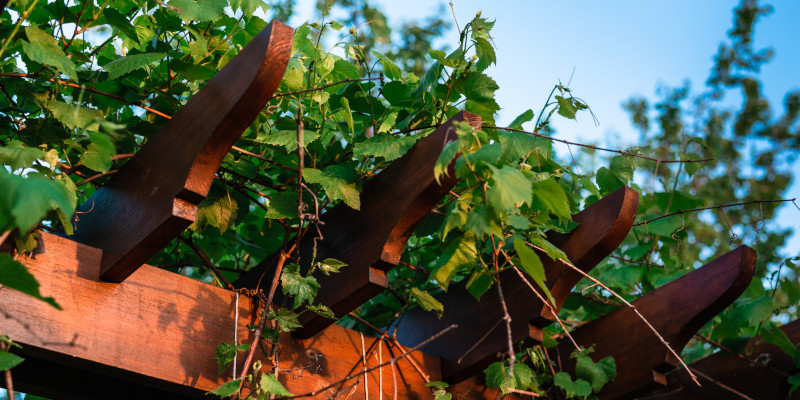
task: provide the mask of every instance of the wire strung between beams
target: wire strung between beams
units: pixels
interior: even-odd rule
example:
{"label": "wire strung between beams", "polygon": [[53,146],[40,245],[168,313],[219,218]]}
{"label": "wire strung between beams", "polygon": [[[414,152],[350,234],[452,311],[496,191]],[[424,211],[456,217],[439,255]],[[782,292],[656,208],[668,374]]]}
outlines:
{"label": "wire strung between beams", "polygon": [[687,160],[664,160],[637,154],[631,153],[626,151],[613,149],[604,148],[592,145],[573,142],[567,140],[555,138],[542,134],[514,128],[484,125],[483,128],[490,129],[494,129],[508,131],[523,133],[566,144],[571,145],[588,148],[595,150],[615,153],[623,155],[648,160],[659,163],[696,163],[713,161],[713,158],[699,159],[695,160],[691,159]]}
{"label": "wire strung between beams", "polygon": [[374,77],[351,79],[346,79],[341,81],[335,82],[321,86],[307,89],[297,91],[289,92],[278,93],[274,94],[273,98],[279,97],[299,94],[316,91],[323,90],[330,87],[346,83],[355,82],[369,81],[378,80],[383,81],[384,77],[382,75],[378,77]]}
{"label": "wire strung between beams", "polygon": [[648,224],[657,220],[669,217],[675,215],[688,213],[701,211],[713,209],[722,209],[736,206],[754,204],[772,203],[785,202],[790,202],[795,203],[796,197],[791,199],[763,200],[759,200],[746,202],[734,203],[729,204],[705,207],[686,210],[681,210],[670,213],[644,221],[636,223],[632,226],[639,226]]}

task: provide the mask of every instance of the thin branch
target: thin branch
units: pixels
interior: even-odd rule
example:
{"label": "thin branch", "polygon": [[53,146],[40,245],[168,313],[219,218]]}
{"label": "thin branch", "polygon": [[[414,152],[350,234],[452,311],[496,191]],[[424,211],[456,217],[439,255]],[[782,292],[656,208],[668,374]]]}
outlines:
{"label": "thin branch", "polygon": [[461,357],[457,360],[457,364],[460,364],[466,356],[472,352],[476,348],[504,321],[504,318],[501,318],[475,343],[468,349],[463,353]]}
{"label": "thin branch", "polygon": [[218,279],[224,284],[226,288],[230,289],[232,286],[227,280],[221,273],[219,269],[214,265],[201,249],[200,249],[190,240],[182,236],[178,236],[179,239],[190,247],[201,259],[206,265],[210,269],[211,269]]}
{"label": "thin branch", "polygon": [[774,368],[765,363],[760,363],[743,355],[738,353],[716,341],[704,336],[699,334],[695,334],[694,338],[702,341],[718,348],[737,357],[738,358],[751,364],[766,368],[772,372],[787,378],[791,376],[784,372]]}
{"label": "thin branch", "polygon": [[490,129],[495,129],[523,133],[562,143],[569,145],[573,145],[600,151],[610,152],[623,155],[648,160],[659,163],[696,163],[714,161],[710,158],[693,160],[694,159],[686,160],[663,160],[619,150],[604,148],[592,145],[579,143],[561,139],[553,138],[553,137],[538,133],[525,131],[521,129],[484,125],[483,128]]}
{"label": "thin branch", "polygon": [[315,91],[323,90],[330,87],[346,83],[352,82],[356,82],[378,80],[383,80],[383,76],[379,77],[364,78],[352,79],[347,79],[318,87],[297,91],[291,92],[277,93],[272,97],[279,97],[300,94]]}
{"label": "thin branch", "polygon": [[656,267],[660,268],[664,268],[664,266],[662,265],[650,263],[649,262],[639,261],[628,259],[625,258],[612,255],[610,255],[607,257],[619,260],[625,262],[643,265]]}
{"label": "thin branch", "polygon": [[498,295],[500,300],[504,315],[502,320],[505,320],[507,333],[507,340],[509,359],[509,376],[513,378],[514,366],[516,359],[513,345],[513,341],[511,325],[512,320],[511,320],[504,297],[499,279],[498,278],[497,287]]}
{"label": "thin branch", "polygon": [[292,171],[297,172],[298,170],[294,168],[278,163],[258,154],[249,151],[232,145],[231,149],[250,156],[256,158],[260,160],[280,167]]}
{"label": "thin branch", "polygon": [[693,209],[685,210],[681,210],[670,213],[644,221],[636,223],[633,226],[645,225],[654,221],[665,218],[675,215],[713,209],[719,209],[721,210],[725,208],[743,205],[756,204],[770,203],[787,202],[794,202],[796,198],[790,199],[764,200],[759,200],[746,202],[734,203],[729,204],[705,207]]}
{"label": "thin branch", "polygon": [[107,172],[94,175],[79,182],[75,185],[78,187],[82,186],[88,183],[90,183],[96,180],[97,179],[114,174],[119,171],[115,169],[116,170],[111,170]]}
{"label": "thin branch", "polygon": [[720,382],[715,380],[709,376],[702,372],[694,368],[686,368],[690,370],[690,371],[695,373],[701,377],[707,380],[723,389],[732,393],[738,396],[743,399],[750,400],[756,400]]}
{"label": "thin branch", "polygon": [[[580,269],[568,261],[563,259],[558,259],[561,263],[569,267],[601,287],[623,302],[627,307],[631,308],[636,315],[641,319],[674,357],[678,360],[682,367],[686,369],[692,380],[700,387],[702,386],[697,379],[697,378],[677,353],[662,336],[643,315],[639,312],[637,308],[603,283]],[[545,250],[537,246],[532,246],[535,248],[545,253]]]}
{"label": "thin branch", "polygon": [[295,396],[281,397],[282,398],[300,398],[304,397],[315,396],[329,389],[337,386],[351,379],[356,378],[364,374],[383,367],[387,365],[395,363],[400,360],[407,357],[413,352],[437,339],[450,331],[458,327],[455,323],[446,328],[422,342],[416,346],[395,357],[390,360],[354,374],[349,375],[342,379],[316,390],[303,394]]}

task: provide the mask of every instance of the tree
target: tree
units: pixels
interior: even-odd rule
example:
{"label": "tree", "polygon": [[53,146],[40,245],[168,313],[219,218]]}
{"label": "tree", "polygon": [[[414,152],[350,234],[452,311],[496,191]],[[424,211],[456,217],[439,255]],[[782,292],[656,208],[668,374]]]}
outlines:
{"label": "tree", "polygon": [[[541,282],[541,264],[529,246],[547,247],[546,230],[563,232],[573,228],[569,216],[625,184],[642,194],[638,220],[645,222],[634,230],[615,256],[593,271],[593,275],[628,300],[652,290],[727,250],[730,230],[753,225],[756,232],[739,234],[761,254],[757,277],[736,308],[725,313],[702,333],[735,349],[741,338],[770,332],[779,337],[776,320],[795,318],[800,294],[793,261],[777,256],[787,233],[771,231],[766,223],[774,217],[775,204],[760,201],[779,199],[793,178],[781,169],[780,148],[797,148],[798,93],[787,94],[785,115],[775,121],[759,89],[757,70],[771,55],[751,48],[755,23],[768,9],[746,0],[737,9],[730,44],[721,45],[707,90],[689,102],[689,88],[675,88],[656,103],[658,129],[650,130],[648,100],[634,98],[626,105],[643,134],[642,145],[608,159],[608,165],[582,173],[552,154],[550,118],[573,118],[590,107],[565,86],[556,85],[538,115],[528,109],[507,128],[457,128],[459,139],[446,147],[436,168],[440,176],[458,153],[455,172],[461,181],[410,238],[403,261],[412,267],[399,267],[390,273],[391,288],[354,312],[377,326],[388,326],[407,303],[435,311],[442,307],[430,296],[464,279],[475,296],[496,295],[498,272],[514,263]],[[453,50],[432,48],[432,42],[447,25],[441,19],[401,28],[407,43],[393,47],[386,15],[362,0],[334,4],[319,1],[320,21],[297,27],[292,59],[276,96],[227,155],[208,198],[201,205],[195,225],[151,260],[152,264],[213,283],[231,281],[275,252],[288,254],[303,228],[311,228],[320,215],[339,202],[358,210],[361,184],[410,149],[418,140],[462,108],[480,115],[487,126],[495,126],[497,83],[484,72],[496,59],[491,34],[495,22],[479,15],[465,25]],[[0,91],[0,162],[0,181],[6,190],[0,197],[0,233],[24,253],[35,246],[37,228],[71,234],[75,209],[118,169],[190,97],[267,24],[261,12],[285,18],[292,14],[293,0],[271,7],[260,1],[128,1],[109,3],[15,0],[0,15]],[[266,316],[279,324],[265,336],[273,341],[277,330],[293,330],[300,312],[328,312],[313,302],[317,284],[305,261],[290,258],[282,273],[283,290],[290,300]],[[544,364],[514,363],[514,351],[509,351],[508,370],[499,362],[487,372],[492,385],[505,384],[505,373],[528,373],[537,379],[511,380],[519,388],[554,394],[567,384],[554,379]],[[562,318],[586,321],[606,311],[609,294],[585,281],[562,309]],[[0,283],[41,297],[19,262],[0,254]],[[741,89],[746,101],[740,111],[725,110],[718,104],[727,91]],[[717,214],[707,219],[684,213],[654,220],[674,212],[716,206]],[[324,34],[337,35],[340,52],[329,52],[321,44]],[[748,155],[742,151],[749,141],[769,141],[767,148]],[[710,350],[693,345],[687,356],[695,359]],[[257,390],[280,392],[270,379]],[[345,317],[340,324],[363,329],[355,319]],[[636,168],[656,182],[634,180]],[[759,202],[746,207],[720,207],[740,201]],[[535,120],[532,133],[514,131]],[[304,132],[301,144],[296,137],[299,124]],[[337,8],[347,17],[333,21]],[[331,260],[323,268],[342,268]],[[686,162],[714,158],[714,163]],[[298,194],[298,182],[309,189]]]}

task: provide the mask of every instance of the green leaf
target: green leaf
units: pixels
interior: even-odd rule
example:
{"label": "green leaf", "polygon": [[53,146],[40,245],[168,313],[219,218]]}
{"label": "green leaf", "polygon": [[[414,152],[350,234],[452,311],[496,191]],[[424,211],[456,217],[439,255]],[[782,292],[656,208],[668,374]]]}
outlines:
{"label": "green leaf", "polygon": [[547,256],[553,260],[564,260],[569,261],[567,255],[563,251],[541,236],[539,235],[531,235],[530,239],[531,243],[539,247],[544,250]]}
{"label": "green leaf", "polygon": [[[509,124],[509,128],[522,129],[522,124],[526,122],[532,121],[534,116],[534,112],[530,109],[528,109],[518,116]],[[521,134],[528,137],[534,135]],[[512,133],[519,133],[517,132],[509,132]]]}
{"label": "green leaf", "polygon": [[364,141],[356,143],[353,150],[354,154],[377,157],[382,157],[387,161],[392,161],[402,156],[406,153],[425,135],[419,134],[415,135],[397,136],[386,134],[379,134]]}
{"label": "green leaf", "polygon": [[490,165],[492,171],[492,175],[489,183],[489,187],[486,191],[486,196],[489,203],[497,212],[502,212],[507,211],[517,204],[524,203],[531,204],[533,192],[531,182],[517,169],[507,166],[498,169]]}
{"label": "green leaf", "polygon": [[539,287],[546,295],[552,304],[556,304],[556,303],[545,283],[546,279],[546,276],[543,265],[539,257],[534,250],[529,247],[521,240],[517,238],[514,241],[514,248],[520,260],[522,270],[532,277]]}
{"label": "green leaf", "polygon": [[32,60],[42,64],[54,67],[59,71],[64,73],[74,80],[78,80],[75,64],[66,55],[53,36],[31,25],[24,27],[28,41],[22,41],[23,52]]}
{"label": "green leaf", "polygon": [[260,8],[266,13],[271,7],[262,0],[231,0],[230,3],[232,10],[241,9],[245,16],[251,17],[255,11]]}
{"label": "green leaf", "polygon": [[249,349],[249,344],[245,344],[237,345],[225,343],[220,343],[217,348],[215,352],[214,358],[216,359],[218,366],[218,375],[221,376],[223,372],[227,369],[230,364],[234,359],[236,355],[237,351],[243,351]]}
{"label": "green leaf", "polygon": [[[349,134],[350,133],[354,132],[354,125],[352,111],[350,107],[349,101],[346,97],[342,97],[340,101],[341,106],[343,107],[343,111]],[[359,143],[355,145],[358,146]]]}
{"label": "green leaf", "polygon": [[57,120],[66,126],[71,129],[85,129],[91,131],[97,131],[99,127],[98,119],[102,119],[104,116],[100,110],[78,106],[59,101],[48,101],[45,105]]}
{"label": "green leaf", "polygon": [[475,271],[469,279],[466,286],[468,290],[478,301],[486,291],[491,287],[493,283],[492,279],[486,272],[482,270]]}
{"label": "green leaf", "polygon": [[762,328],[761,335],[760,335],[763,340],[779,347],[789,356],[796,360],[800,355],[800,351],[792,341],[788,337],[785,332],[776,325],[770,321],[767,321]]}
{"label": "green leaf", "polygon": [[598,185],[603,193],[609,193],[625,185],[629,182],[633,180],[633,176],[635,168],[633,157],[621,156],[616,156],[612,158],[609,168],[602,167],[597,171],[596,180]]}
{"label": "green leaf", "polygon": [[460,148],[460,141],[453,141],[448,143],[447,143],[439,156],[434,166],[434,176],[437,183],[439,183],[442,176],[448,176],[448,169],[453,159],[459,154]]}
{"label": "green leaf", "polygon": [[196,218],[194,223],[189,227],[194,231],[200,233],[209,225],[216,227],[223,234],[235,220],[239,204],[224,191],[212,191],[209,196],[198,204]]}
{"label": "green leaf", "polygon": [[85,151],[81,156],[80,160],[82,164],[91,169],[98,172],[105,173],[109,171],[112,164],[111,155],[103,151],[101,147],[94,143],[90,143]]}
{"label": "green leaf", "polygon": [[308,305],[307,310],[329,319],[336,320],[338,319],[330,308],[324,305]]}
{"label": "green leaf", "polygon": [[284,192],[277,192],[270,196],[266,218],[275,219],[296,218],[298,215],[298,199],[297,192],[291,191]]}
{"label": "green leaf", "polygon": [[482,238],[488,235],[493,235],[499,237],[503,237],[503,233],[497,214],[491,210],[491,208],[485,205],[481,205],[474,208],[469,214],[467,218],[466,225],[467,230],[475,234],[478,238]]}
{"label": "green leaf", "polygon": [[491,388],[500,388],[505,392],[509,389],[527,389],[532,382],[533,372],[526,364],[518,362],[514,364],[513,378],[509,379],[508,373],[509,367],[505,365],[505,362],[495,362],[485,370],[487,386]]}
{"label": "green leaf", "polygon": [[216,389],[207,393],[208,394],[213,394],[218,396],[222,398],[228,397],[238,392],[242,379],[233,380],[222,385]]}
{"label": "green leaf", "polygon": [[383,67],[383,71],[387,77],[393,80],[400,80],[403,78],[402,73],[400,69],[393,61],[383,54],[375,50],[371,50],[371,53],[376,56]]}
{"label": "green leaf", "polygon": [[216,21],[222,16],[224,9],[228,4],[226,0],[172,0],[167,4],[181,11],[174,10],[184,22],[211,21]]}
{"label": "green leaf", "polygon": [[494,48],[491,43],[487,40],[481,37],[479,37],[474,41],[476,54],[478,61],[475,65],[478,71],[482,72],[492,64],[496,64],[496,56]]}
{"label": "green leaf", "polygon": [[341,81],[349,79],[358,79],[360,76],[357,66],[353,64],[342,59],[339,59],[334,62],[334,67],[331,72],[332,78],[338,81]]}
{"label": "green leaf", "polygon": [[[264,135],[259,135],[256,141],[265,144],[284,147],[289,153],[296,151],[298,139],[296,130],[276,130]],[[305,147],[314,141],[319,138],[320,134],[315,131],[309,130],[303,130],[303,142]]]}
{"label": "green leaf", "polygon": [[111,7],[103,8],[103,14],[105,17],[108,24],[122,33],[130,39],[140,44],[139,37],[134,27],[125,15],[116,9]]}
{"label": "green leaf", "polygon": [[427,292],[421,290],[413,286],[410,293],[412,299],[423,309],[426,311],[435,311],[438,317],[441,318],[443,311],[443,307],[442,303],[437,300],[431,295]]}
{"label": "green leaf", "polygon": [[109,73],[108,79],[112,80],[138,69],[143,68],[153,63],[163,60],[167,55],[163,53],[141,53],[126,56],[117,59],[103,66],[103,69]]}
{"label": "green leaf", "polygon": [[17,355],[4,350],[0,350],[0,371],[5,371],[10,369],[18,365],[25,360],[24,358],[17,356]]}
{"label": "green leaf", "polygon": [[27,232],[42,220],[50,210],[61,210],[63,214],[71,217],[74,212],[77,199],[74,190],[74,183],[72,192],[63,182],[49,179],[39,174],[30,174],[24,177],[7,173],[5,168],[0,168],[0,186],[4,191],[4,195],[0,197],[0,226],[17,227],[23,232]]}
{"label": "green leaf", "polygon": [[328,275],[331,273],[338,273],[341,268],[348,265],[347,264],[338,260],[331,258],[327,258],[321,262],[317,262],[317,268],[321,271],[326,275]]}
{"label": "green leaf", "polygon": [[304,303],[310,304],[316,296],[320,286],[316,279],[312,276],[304,277],[299,272],[299,267],[296,263],[285,266],[281,276],[281,280],[283,292],[285,294],[294,296],[294,302],[293,309],[296,309]]}
{"label": "green leaf", "polygon": [[0,148],[0,164],[1,164],[11,167],[11,172],[21,169],[32,167],[34,161],[45,158],[45,154],[41,149],[29,147],[17,140],[11,140],[1,147]]}
{"label": "green leaf", "polygon": [[773,308],[773,303],[771,297],[767,296],[765,296],[752,300],[746,303],[738,305],[733,312],[733,316],[736,326],[740,326],[746,324],[750,326],[756,326],[760,323],[768,318],[772,314]]}
{"label": "green leaf", "polygon": [[561,96],[555,96],[559,106],[558,109],[558,113],[566,118],[571,119],[575,119],[577,109],[574,105],[572,99],[568,99]]}
{"label": "green leaf", "polygon": [[477,252],[475,235],[468,232],[453,239],[438,260],[434,270],[430,277],[434,279],[439,286],[446,290],[449,285],[450,281],[459,269],[470,267],[476,263],[477,259]]}
{"label": "green leaf", "polygon": [[500,157],[500,162],[510,163],[530,155],[528,163],[533,165],[540,164],[551,158],[552,152],[552,141],[547,139],[524,133],[507,131],[499,133],[499,140],[504,151]]}
{"label": "green leaf", "polygon": [[332,176],[327,170],[323,171],[312,168],[305,168],[303,174],[303,178],[306,182],[320,184],[325,191],[328,197],[332,200],[343,200],[345,204],[356,210],[360,210],[360,196],[355,183],[349,183],[345,180]]}
{"label": "green leaf", "polygon": [[566,393],[568,398],[575,397],[584,397],[589,396],[592,392],[592,387],[588,382],[582,379],[577,379],[573,382],[570,376],[567,372],[558,372],[555,376],[553,381],[555,385],[563,389]]}
{"label": "green leaf", "polygon": [[546,214],[552,214],[562,220],[571,220],[571,216],[568,198],[562,187],[554,180],[551,179],[533,183],[533,208]]}
{"label": "green leaf", "polygon": [[290,392],[279,382],[274,374],[262,374],[259,384],[260,388],[267,393],[277,395],[283,397],[287,397],[292,396],[292,393]]}
{"label": "green leaf", "polygon": [[284,308],[279,308],[276,314],[274,310],[270,310],[268,317],[269,320],[275,319],[281,332],[290,332],[302,326],[298,320],[298,314],[297,314],[291,310]]}
{"label": "green leaf", "polygon": [[454,88],[456,91],[464,95],[468,100],[483,101],[494,100],[494,93],[499,87],[493,79],[483,73],[477,72],[469,72],[464,75],[464,78],[458,81]]}
{"label": "green leaf", "polygon": [[22,264],[11,258],[8,254],[0,253],[0,285],[22,292],[40,300],[44,301],[57,309],[62,309],[52,297],[46,297],[42,296],[39,290],[40,285]]}
{"label": "green leaf", "polygon": [[605,384],[611,381],[616,375],[616,366],[612,357],[606,357],[596,364],[587,356],[578,356],[574,374],[579,378],[589,382],[592,388],[595,393],[599,392]]}
{"label": "green leaf", "polygon": [[423,94],[427,92],[433,84],[437,82],[443,69],[442,64],[437,60],[425,73],[412,93],[413,96],[417,98],[422,98]]}

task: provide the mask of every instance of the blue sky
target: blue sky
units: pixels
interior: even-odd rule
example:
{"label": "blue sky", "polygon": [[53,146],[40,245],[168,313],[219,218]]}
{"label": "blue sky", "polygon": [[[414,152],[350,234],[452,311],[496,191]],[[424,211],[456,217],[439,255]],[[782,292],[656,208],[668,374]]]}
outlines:
{"label": "blue sky", "polygon": [[[588,115],[579,116],[578,122],[561,119],[554,120],[557,137],[619,148],[637,144],[639,137],[621,103],[635,94],[654,100],[658,86],[676,87],[689,80],[695,93],[702,91],[717,49],[734,21],[732,11],[738,0],[691,1],[679,0],[660,2],[625,0],[593,1],[508,1],[453,0],[456,17],[462,25],[481,11],[483,17],[497,20],[493,34],[499,64],[486,71],[499,83],[497,99],[502,108],[497,123],[506,124],[528,108],[538,112],[554,84],[571,80],[571,89],[591,106],[600,123],[596,127]],[[763,90],[778,114],[782,113],[782,98],[787,91],[800,89],[800,49],[796,42],[800,35],[800,2],[793,0],[770,1],[775,11],[758,22],[755,41],[757,47],[772,47],[776,53],[773,61],[762,69]],[[445,17],[452,21],[450,9],[445,2],[425,0],[388,1],[376,0],[395,26],[408,19],[419,19],[438,12],[440,4],[445,4]],[[800,226],[800,211],[788,204],[781,208],[779,226],[796,229]],[[301,12],[289,22],[295,26],[312,17],[311,11],[314,0],[299,0]],[[795,234],[785,250],[785,256],[800,255],[800,234]],[[454,28],[439,44],[454,46],[458,39]],[[800,197],[800,183],[795,182],[785,197]],[[795,162],[792,168],[795,177],[800,177],[800,162]],[[733,108],[739,100],[733,96],[729,101]]]}

